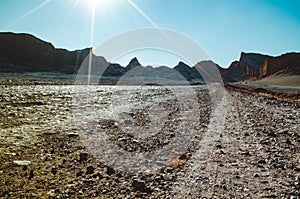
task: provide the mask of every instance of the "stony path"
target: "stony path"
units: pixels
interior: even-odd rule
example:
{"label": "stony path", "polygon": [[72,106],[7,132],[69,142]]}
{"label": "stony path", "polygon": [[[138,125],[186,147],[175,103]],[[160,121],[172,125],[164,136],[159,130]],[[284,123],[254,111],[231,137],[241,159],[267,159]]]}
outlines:
{"label": "stony path", "polygon": [[[227,93],[225,102],[219,105],[220,111],[210,113],[207,93],[199,92],[199,110],[202,116],[202,120],[199,124],[198,134],[191,138],[195,142],[186,154],[179,157],[177,164],[165,166],[153,173],[126,173],[107,166],[92,156],[79,138],[78,129],[68,118],[70,113],[70,91],[50,90],[44,93],[35,88],[29,93],[9,93],[10,89],[6,89],[6,94],[2,93],[0,101],[1,115],[0,146],[0,198],[172,198],[300,198],[300,109],[295,105],[255,96],[231,91]],[[175,123],[165,130],[169,134],[159,136],[149,141],[153,144],[146,143],[145,147],[154,147],[161,138],[165,141],[176,132],[176,118],[176,104],[171,101],[167,103],[173,112],[169,119]],[[99,124],[113,136],[118,130],[118,125],[108,120],[104,120]],[[129,146],[140,148],[130,137],[113,138],[117,144],[124,143]],[[137,121],[143,123],[146,111],[131,113],[137,116]],[[213,124],[224,117],[225,126],[219,127]],[[207,131],[212,136],[208,144],[203,138]],[[31,162],[14,162],[16,160],[26,160]],[[209,116],[214,116],[209,125]],[[200,149],[207,149],[208,154]]]}
{"label": "stony path", "polygon": [[210,198],[300,198],[300,109],[293,105],[250,95],[243,94],[238,92],[231,92],[227,94],[227,113],[225,127],[221,135],[220,139],[216,142],[215,149],[210,155],[200,158],[196,156],[192,158],[177,181],[185,183],[179,187],[178,195],[182,198],[197,198],[201,197]]}

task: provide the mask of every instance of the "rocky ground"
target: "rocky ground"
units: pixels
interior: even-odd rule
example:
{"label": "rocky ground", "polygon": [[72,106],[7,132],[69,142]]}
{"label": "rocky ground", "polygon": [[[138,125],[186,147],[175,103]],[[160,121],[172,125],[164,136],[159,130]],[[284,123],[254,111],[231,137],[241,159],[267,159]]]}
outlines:
{"label": "rocky ground", "polygon": [[230,90],[242,92],[265,97],[270,98],[272,98],[280,101],[289,102],[297,105],[300,106],[300,99],[299,95],[300,91],[300,87],[298,86],[296,87],[292,86],[286,87],[288,86],[260,86],[253,84],[246,84],[234,83],[236,84],[231,84],[226,86],[227,89]]}
{"label": "rocky ground", "polygon": [[[126,126],[121,126],[121,121],[130,126],[133,121],[121,120],[117,122],[111,119],[100,119],[96,126],[84,123],[78,126],[70,117],[73,108],[72,103],[72,86],[14,86],[1,85],[0,102],[1,113],[0,148],[0,198],[7,198],[300,198],[300,110],[298,105],[264,97],[230,90],[226,91],[226,99],[218,106],[219,110],[212,110],[210,103],[210,98],[206,90],[197,90],[198,106],[187,108],[202,114],[198,121],[190,120],[190,126],[195,132],[190,139],[191,144],[168,160],[153,160],[159,168],[154,171],[128,172],[106,164],[107,160],[92,151],[92,147],[88,147],[80,135],[100,126],[102,131],[109,135],[109,140],[125,151],[142,152],[158,148],[173,142],[172,138],[177,137],[184,128],[181,124],[185,116],[180,114],[178,101],[172,98],[159,102],[170,113],[166,116],[166,121],[160,133],[144,140],[137,140],[131,135],[122,132]],[[134,125],[149,125],[149,115],[151,110],[146,105],[138,109],[124,113],[132,116]],[[223,117],[225,126],[216,130],[214,123],[219,123]],[[201,142],[209,137],[209,143]],[[111,153],[111,159],[115,159],[116,155]],[[128,167],[129,162],[125,162],[123,167]],[[76,102],[75,110],[81,103]],[[109,96],[110,94],[106,92],[102,95]],[[146,127],[140,131],[147,131]],[[105,100],[100,103],[105,105]]]}

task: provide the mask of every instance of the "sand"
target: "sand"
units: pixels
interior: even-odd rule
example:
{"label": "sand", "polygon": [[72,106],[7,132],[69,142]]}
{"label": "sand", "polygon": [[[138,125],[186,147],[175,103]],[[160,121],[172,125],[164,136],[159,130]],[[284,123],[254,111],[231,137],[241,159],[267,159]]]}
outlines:
{"label": "sand", "polygon": [[249,82],[251,84],[262,86],[277,86],[294,87],[300,87],[300,75],[272,75],[257,81]]}

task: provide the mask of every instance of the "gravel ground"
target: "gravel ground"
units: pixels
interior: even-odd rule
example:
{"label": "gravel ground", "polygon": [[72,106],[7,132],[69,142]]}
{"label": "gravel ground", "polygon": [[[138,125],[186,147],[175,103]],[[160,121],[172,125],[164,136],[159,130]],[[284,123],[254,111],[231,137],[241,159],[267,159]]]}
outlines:
{"label": "gravel ground", "polygon": [[[215,111],[211,109],[210,97],[204,88],[196,88],[197,106],[191,106],[180,112],[180,100],[170,96],[169,90],[153,87],[148,87],[142,91],[132,88],[101,87],[96,89],[98,99],[89,98],[97,105],[91,106],[94,111],[105,110],[97,120],[97,123],[85,123],[87,120],[78,120],[78,115],[87,116],[79,110],[92,108],[78,97],[74,103],[74,86],[36,86],[32,85],[14,86],[1,85],[0,104],[1,113],[0,130],[0,198],[7,198],[300,198],[300,111],[297,105],[263,97],[232,91],[226,91],[226,97]],[[98,150],[96,139],[89,140],[88,145],[85,139],[94,138],[90,130],[98,128],[107,135],[109,141],[124,151],[144,153],[173,143],[177,150],[176,139],[186,131],[183,121],[189,121],[188,134],[190,144],[167,156],[149,158],[147,165],[157,165],[149,170],[139,165],[137,170],[125,171],[133,165],[140,164],[126,161],[108,162],[108,156],[113,160],[118,160],[123,157],[119,153]],[[153,110],[149,104],[159,104],[159,107],[164,107],[164,111],[156,112],[157,118],[165,120],[160,132],[144,139],[141,134],[132,134],[124,133],[125,129],[135,133],[132,126],[142,126],[137,132],[148,132],[150,127],[158,126],[157,121],[151,121]],[[132,107],[114,110],[114,115],[109,114],[118,103],[110,103],[116,92],[119,99],[131,101]],[[200,114],[200,118],[189,117],[195,112]],[[225,125],[221,127],[217,125],[222,119]],[[73,120],[75,110],[77,120]],[[166,109],[168,114],[162,115]],[[132,120],[128,121],[128,114]],[[138,103],[142,101],[150,103]]]}

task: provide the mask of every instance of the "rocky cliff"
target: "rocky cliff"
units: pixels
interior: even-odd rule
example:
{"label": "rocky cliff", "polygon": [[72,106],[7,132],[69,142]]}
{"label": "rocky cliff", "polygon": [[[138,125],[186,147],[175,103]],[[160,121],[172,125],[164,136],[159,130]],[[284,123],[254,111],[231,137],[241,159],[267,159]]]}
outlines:
{"label": "rocky cliff", "polygon": [[88,55],[90,49],[86,49],[74,51],[71,52],[64,49],[57,49],[50,43],[41,40],[31,35],[27,34],[4,33],[0,33],[0,72],[30,72],[53,71],[57,71],[69,73],[74,73],[78,68],[82,62],[84,58]]}
{"label": "rocky cliff", "polygon": [[267,62],[268,67],[266,75],[270,75],[278,73],[287,73],[296,75],[300,75],[300,53],[288,53],[277,57],[268,57]]}
{"label": "rocky cliff", "polygon": [[282,74],[287,74],[300,75],[300,53],[289,53],[281,55],[276,57],[254,53],[245,53],[241,52],[240,60],[232,63],[228,69],[224,69],[220,68],[220,71],[223,77],[224,81],[228,82],[241,81],[249,79],[260,79],[267,76],[271,75]]}

